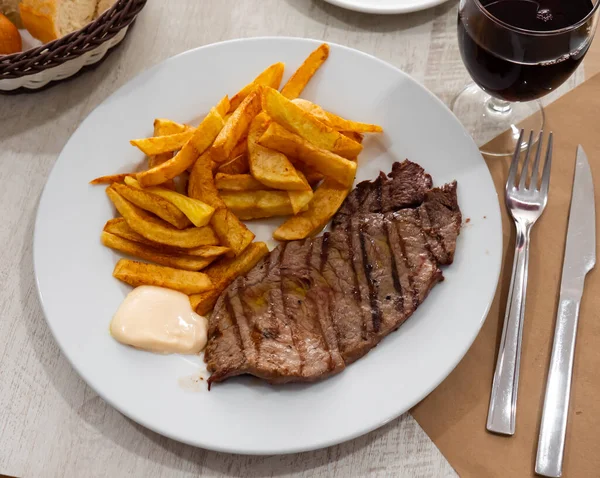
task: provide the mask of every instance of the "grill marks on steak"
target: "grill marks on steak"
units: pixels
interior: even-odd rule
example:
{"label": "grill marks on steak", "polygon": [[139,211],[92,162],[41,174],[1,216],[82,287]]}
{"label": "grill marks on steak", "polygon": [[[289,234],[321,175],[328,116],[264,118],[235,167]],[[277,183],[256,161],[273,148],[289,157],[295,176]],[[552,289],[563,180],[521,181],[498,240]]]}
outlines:
{"label": "grill marks on steak", "polygon": [[365,354],[404,322],[425,299],[433,286],[444,278],[438,265],[452,263],[462,217],[456,198],[456,182],[431,190],[431,177],[418,165],[406,161],[394,165],[391,173],[372,182],[361,183],[349,196],[335,217],[333,231],[320,237],[281,244],[244,277],[239,277],[221,296],[210,319],[209,340],[205,356],[211,375],[209,384],[235,375],[251,374],[274,383],[318,380],[338,372]]}

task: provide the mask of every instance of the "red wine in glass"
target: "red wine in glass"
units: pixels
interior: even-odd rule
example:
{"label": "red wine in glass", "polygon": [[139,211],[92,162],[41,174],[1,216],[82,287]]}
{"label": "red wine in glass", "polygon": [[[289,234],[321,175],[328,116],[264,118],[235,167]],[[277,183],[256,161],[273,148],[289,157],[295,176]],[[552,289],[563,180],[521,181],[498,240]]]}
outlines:
{"label": "red wine in glass", "polygon": [[586,20],[595,7],[591,0],[477,0],[462,2],[458,17],[458,39],[462,59],[473,80],[487,93],[497,98],[508,101],[530,101],[548,94],[567,80],[578,66],[585,55],[593,37],[593,19]]}

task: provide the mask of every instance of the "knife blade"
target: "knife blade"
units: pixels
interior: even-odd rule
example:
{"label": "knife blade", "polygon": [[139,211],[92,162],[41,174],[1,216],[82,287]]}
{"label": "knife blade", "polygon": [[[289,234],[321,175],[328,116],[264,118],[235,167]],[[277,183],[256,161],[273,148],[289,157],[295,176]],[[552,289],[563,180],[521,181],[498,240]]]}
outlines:
{"label": "knife blade", "polygon": [[586,275],[596,264],[596,219],[593,181],[588,159],[583,148],[580,144],[577,150],[576,163],[563,266],[560,294],[551,359],[542,415],[535,470],[540,475],[557,478],[561,476],[566,433],[576,336],[580,305]]}

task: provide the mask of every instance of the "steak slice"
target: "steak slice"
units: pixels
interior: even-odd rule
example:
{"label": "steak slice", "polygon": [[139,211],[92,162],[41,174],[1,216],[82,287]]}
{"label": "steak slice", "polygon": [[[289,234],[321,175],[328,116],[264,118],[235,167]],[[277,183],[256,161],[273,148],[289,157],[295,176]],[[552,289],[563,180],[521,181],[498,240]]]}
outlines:
{"label": "steak slice", "polygon": [[205,356],[210,373],[209,384],[240,374],[250,374],[274,383],[318,380],[339,372],[373,348],[387,335],[399,327],[425,299],[435,284],[444,279],[439,265],[452,263],[461,221],[461,215],[456,196],[456,182],[431,190],[431,177],[418,165],[406,161],[394,164],[391,175],[381,175],[375,181],[362,183],[350,195],[334,219],[335,226],[331,232],[315,238],[281,244],[247,274],[237,278],[219,298],[209,322],[209,338]]}
{"label": "steak slice", "polygon": [[421,166],[415,163],[406,160],[401,163],[397,162],[393,164],[392,170],[387,176],[382,172],[375,181],[364,181],[358,184],[348,196],[334,217],[332,223],[333,229],[349,217],[361,213],[376,213],[393,211],[401,208],[418,206],[422,203],[428,190],[432,187],[432,178]]}

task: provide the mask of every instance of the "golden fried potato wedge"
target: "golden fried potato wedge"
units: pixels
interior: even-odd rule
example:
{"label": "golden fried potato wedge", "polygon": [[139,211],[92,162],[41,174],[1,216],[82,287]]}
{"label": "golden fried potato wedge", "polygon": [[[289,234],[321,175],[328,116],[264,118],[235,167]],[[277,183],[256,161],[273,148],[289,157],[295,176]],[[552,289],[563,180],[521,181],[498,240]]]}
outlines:
{"label": "golden fried potato wedge", "polygon": [[213,172],[212,149],[203,154],[197,161],[191,173],[188,188],[188,195],[193,198],[199,199],[215,208],[215,212],[211,219],[211,225],[219,238],[223,246],[230,248],[234,255],[239,255],[254,239],[254,234],[230,211],[228,211],[226,205],[220,197],[214,181]]}
{"label": "golden fried potato wedge", "polygon": [[230,154],[228,161],[233,159],[241,155],[247,154],[248,152],[248,148],[247,135],[246,135],[239,140],[237,144],[233,149]]}
{"label": "golden fried potato wedge", "polygon": [[290,218],[285,222],[274,232],[273,237],[278,240],[286,241],[303,239],[316,234],[321,231],[341,206],[343,202],[352,188],[351,184],[343,186],[335,182],[330,178],[326,178],[323,182],[316,190],[312,200],[308,205],[308,210]]}
{"label": "golden fried potato wedge", "polygon": [[147,191],[125,184],[114,183],[113,188],[123,197],[140,208],[153,213],[176,228],[181,229],[191,226],[191,222],[185,214],[173,204],[169,201],[159,196]]}
{"label": "golden fried potato wedge", "polygon": [[236,256],[243,252],[250,243],[254,240],[255,236],[239,219],[236,215],[225,207],[216,211],[211,220],[211,225],[218,237],[222,245],[231,249],[232,253]]}
{"label": "golden fried potato wedge", "polygon": [[186,255],[204,258],[215,258],[229,253],[230,249],[226,247],[209,245],[186,249],[177,247],[173,247],[151,241],[132,230],[123,217],[110,219],[105,225],[103,231],[130,241],[144,245],[150,246],[152,249],[157,250],[164,254],[175,255]]}
{"label": "golden fried potato wedge", "polygon": [[259,190],[257,191],[221,191],[221,197],[229,209],[238,217],[243,220],[247,220],[279,216],[292,215],[294,212],[288,192],[284,191],[267,190]]}
{"label": "golden fried potato wedge", "polygon": [[230,101],[227,95],[225,95],[219,102],[215,107],[218,113],[224,118],[228,113],[230,109]]}
{"label": "golden fried potato wedge", "polygon": [[178,153],[171,159],[155,167],[143,172],[138,173],[136,177],[142,187],[155,186],[175,177],[180,174],[193,165],[198,158],[213,142],[223,127],[224,123],[222,118],[214,107],[209,113],[195,131],[193,135]]}
{"label": "golden fried potato wedge", "polygon": [[262,87],[262,105],[267,114],[276,122],[318,147],[332,152],[346,158],[356,158],[362,149],[363,146],[323,123],[272,88]]}
{"label": "golden fried potato wedge", "polygon": [[306,209],[313,197],[313,191],[310,186],[306,178],[302,172],[297,171],[298,174],[305,183],[308,189],[301,191],[288,191],[288,194],[293,212],[293,214],[297,214],[302,211]]}
{"label": "golden fried potato wedge", "polygon": [[106,247],[149,261],[165,266],[192,271],[198,271],[206,267],[216,259],[216,256],[206,257],[165,253],[165,252],[147,245],[132,241],[107,232],[103,231],[101,235],[101,241]]}
{"label": "golden fried potato wedge", "polygon": [[250,124],[256,115],[260,112],[261,106],[261,102],[260,91],[254,90],[248,95],[230,117],[214,141],[211,148],[213,161],[220,163],[226,162],[229,158],[234,148],[243,137],[247,135]]}
{"label": "golden fried potato wedge", "polygon": [[313,116],[320,121],[336,130],[342,132],[347,131],[357,133],[379,133],[383,132],[382,127],[377,125],[357,122],[345,119],[326,111],[316,104],[304,99],[297,98],[292,102]]}
{"label": "golden fried potato wedge", "polygon": [[251,243],[237,258],[223,258],[208,267],[205,271],[206,275],[210,278],[213,284],[213,289],[207,292],[191,295],[190,300],[192,307],[199,315],[206,315],[212,310],[219,296],[237,277],[246,273],[251,269],[269,252],[265,243],[261,242]]}
{"label": "golden fried potato wedge", "polygon": [[154,136],[158,136],[171,135],[185,132],[194,129],[193,127],[185,124],[178,123],[169,119],[160,118],[156,118],[153,123],[154,131]]}
{"label": "golden fried potato wedge", "polygon": [[276,63],[269,66],[254,79],[251,83],[247,85],[239,92],[231,98],[229,112],[233,112],[252,91],[254,89],[259,85],[268,86],[275,89],[279,89],[285,66],[284,63]]}
{"label": "golden fried potato wedge", "polygon": [[250,171],[249,165],[248,154],[242,154],[225,163],[221,164],[218,169],[218,172],[225,174],[244,174]]}
{"label": "golden fried potato wedge", "polygon": [[298,161],[294,161],[294,165],[298,171],[303,173],[306,179],[309,184],[313,188],[319,184],[324,178],[323,174],[313,169]]}
{"label": "golden fried potato wedge", "polygon": [[248,146],[250,170],[253,176],[264,185],[274,189],[293,190],[306,190],[306,185],[297,173],[296,170],[288,158],[283,154],[260,145],[258,141],[267,129],[271,121],[269,117],[263,112],[255,117],[250,126],[248,137]]}
{"label": "golden fried potato wedge", "polygon": [[218,245],[219,241],[212,228],[207,226],[200,228],[195,227],[182,230],[175,229],[162,220],[153,218],[136,206],[124,198],[111,186],[106,190],[107,194],[119,212],[125,219],[130,227],[136,232],[149,240],[174,247],[187,248],[192,248],[207,245]]}
{"label": "golden fried potato wedge", "polygon": [[152,264],[124,259],[120,259],[115,266],[113,273],[114,277],[122,281],[135,287],[142,285],[154,285],[180,291],[186,294],[194,294],[207,291],[213,289],[213,285],[211,280],[205,273],[188,271]]}
{"label": "golden fried potato wedge", "polygon": [[226,207],[220,197],[214,181],[213,170],[214,163],[212,159],[212,151],[208,150],[198,158],[194,165],[190,174],[188,185],[188,196],[192,198],[197,199],[212,206],[215,210]]}
{"label": "golden fried potato wedge", "polygon": [[322,44],[309,55],[303,63],[289,79],[282,89],[281,94],[289,99],[298,98],[310,80],[316,72],[327,59],[329,55],[329,46],[326,44]]}
{"label": "golden fried potato wedge", "polygon": [[122,174],[117,174],[98,177],[89,182],[94,185],[102,184],[123,183],[126,177],[130,176],[134,176],[138,173],[120,173]]}
{"label": "golden fried potato wedge", "polygon": [[215,184],[218,190],[235,191],[245,191],[264,190],[266,189],[265,185],[249,174],[231,174],[217,173],[215,176]]}
{"label": "golden fried potato wedge", "polygon": [[[197,227],[207,226],[214,212],[214,208],[198,200],[161,187],[149,187],[142,190],[160,197],[169,202],[180,211]],[[139,189],[142,189],[137,180],[128,176],[125,180],[126,185]],[[143,208],[143,206],[131,200],[135,204]],[[161,218],[160,214],[156,214]],[[169,222],[166,218],[162,218]]]}
{"label": "golden fried potato wedge", "polygon": [[173,152],[181,149],[191,138],[194,134],[193,130],[164,136],[155,136],[147,138],[130,140],[130,144],[135,146],[148,156],[152,156],[169,152]]}
{"label": "golden fried potato wedge", "polygon": [[[167,119],[155,119],[154,126],[153,136],[163,136],[185,132],[193,129],[192,127],[174,122]],[[153,168],[171,159],[175,153],[171,152],[167,152],[157,155],[148,157],[148,169]],[[174,181],[171,179],[162,183],[162,186],[168,189],[175,190],[175,186]]]}
{"label": "golden fried potato wedge", "polygon": [[315,170],[341,184],[347,184],[353,181],[356,173],[357,163],[344,158],[336,154],[316,146],[304,139],[300,136],[290,132],[276,123],[272,123],[260,139],[259,143],[264,146],[293,157]]}
{"label": "golden fried potato wedge", "polygon": [[123,217],[119,217],[108,220],[103,229],[106,232],[124,239],[157,248],[160,247],[167,247],[162,244],[156,243],[147,239],[134,231],[127,223],[127,222]]}
{"label": "golden fried potato wedge", "polygon": [[[340,133],[349,138],[357,142],[362,144],[362,143],[364,139],[364,135],[361,133],[350,131],[340,131]],[[356,158],[351,158],[354,159]]]}

